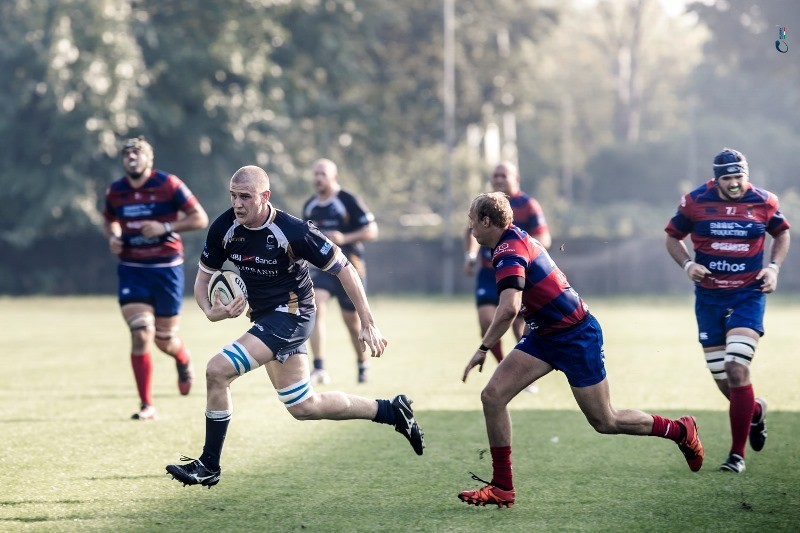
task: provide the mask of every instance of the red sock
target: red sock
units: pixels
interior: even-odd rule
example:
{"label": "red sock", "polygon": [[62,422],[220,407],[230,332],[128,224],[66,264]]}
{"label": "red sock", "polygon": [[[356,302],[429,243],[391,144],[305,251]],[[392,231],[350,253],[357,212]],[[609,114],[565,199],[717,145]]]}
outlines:
{"label": "red sock", "polygon": [[748,437],[755,404],[755,399],[752,385],[750,384],[745,386],[730,388],[730,404],[729,415],[731,428],[732,444],[730,452],[745,457],[745,446]]}
{"label": "red sock", "polygon": [[490,447],[490,451],[492,457],[493,475],[491,483],[504,490],[513,490],[511,455],[511,446],[504,446],[502,447]]}
{"label": "red sock", "polygon": [[176,354],[167,354],[176,359],[177,362],[182,365],[187,363],[190,361],[191,357],[189,350],[185,346],[185,344],[181,341],[180,347]]}
{"label": "red sock", "polygon": [[491,347],[491,353],[493,354],[496,359],[498,363],[503,359],[502,345],[502,341],[498,341],[495,345]]}
{"label": "red sock", "polygon": [[142,404],[152,405],[151,391],[152,373],[152,362],[150,352],[139,355],[131,354],[131,361],[137,385],[138,390]]}
{"label": "red sock", "polygon": [[650,433],[651,436],[656,436],[678,442],[685,436],[685,429],[680,422],[662,417],[658,415],[652,415],[654,419],[653,426]]}

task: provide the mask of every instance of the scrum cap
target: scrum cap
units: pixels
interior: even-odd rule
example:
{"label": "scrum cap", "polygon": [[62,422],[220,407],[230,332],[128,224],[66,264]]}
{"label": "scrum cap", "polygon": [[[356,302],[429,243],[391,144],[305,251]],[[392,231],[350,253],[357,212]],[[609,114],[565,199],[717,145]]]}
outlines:
{"label": "scrum cap", "polygon": [[148,156],[152,161],[153,157],[153,148],[145,138],[141,134],[140,136],[133,138],[127,139],[122,146],[121,153],[123,153],[128,149],[138,149],[142,153]]}
{"label": "scrum cap", "polygon": [[720,153],[715,156],[713,164],[715,180],[731,175],[740,174],[748,175],[748,164],[743,154],[736,150],[725,147]]}

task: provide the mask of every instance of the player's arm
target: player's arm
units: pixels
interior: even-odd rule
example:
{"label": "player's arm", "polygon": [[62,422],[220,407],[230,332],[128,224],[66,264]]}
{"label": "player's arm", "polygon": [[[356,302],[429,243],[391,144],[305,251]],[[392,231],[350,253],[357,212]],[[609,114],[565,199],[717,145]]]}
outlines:
{"label": "player's arm", "polygon": [[227,306],[221,303],[219,293],[215,292],[213,302],[209,300],[208,291],[209,285],[212,275],[199,267],[194,285],[194,294],[197,304],[211,322],[215,322],[228,318],[234,318],[240,315],[244,310],[246,306],[246,302],[245,297],[241,294],[237,295]]}
{"label": "player's arm", "polygon": [[469,373],[475,366],[479,366],[479,372],[481,372],[488,348],[496,344],[508,330],[514,321],[520,310],[522,301],[522,287],[524,287],[524,278],[506,278],[508,282],[505,288],[500,290],[499,303],[491,323],[483,337],[481,345],[475,352],[465,369],[462,379],[464,383]]}
{"label": "player's arm", "polygon": [[174,232],[185,232],[205,228],[208,224],[209,220],[207,214],[201,205],[196,202],[193,206],[182,212],[185,215],[172,222],[164,222],[152,220],[144,221],[141,226],[141,234],[145,237],[149,238],[162,236]]}
{"label": "player's arm", "polygon": [[692,281],[696,282],[700,281],[711,272],[704,266],[694,262],[689,253],[684,241],[668,234],[666,237],[666,249],[675,262],[685,270],[688,276]]}
{"label": "player's arm", "polygon": [[548,228],[546,228],[540,232],[532,235],[537,240],[547,249],[552,245],[552,237]]}
{"label": "player's arm", "polygon": [[468,276],[473,276],[475,273],[475,268],[477,264],[479,248],[479,245],[473,236],[468,225],[464,234],[463,242],[465,255],[464,256],[464,273]]}
{"label": "player's arm", "polygon": [[388,342],[382,335],[376,325],[367,300],[363,285],[355,268],[348,262],[336,275],[355,307],[361,322],[361,331],[359,335],[359,343],[363,352],[368,346],[372,357],[380,357],[384,351]]}
{"label": "player's arm", "polygon": [[770,251],[770,264],[761,270],[755,279],[762,280],[762,292],[771,293],[775,291],[777,287],[778,276],[780,268],[788,253],[790,242],[790,234],[788,228],[773,238],[773,240]]}
{"label": "player's arm", "polygon": [[373,220],[355,231],[344,233],[334,230],[325,231],[324,233],[331,241],[340,246],[361,242],[368,242],[377,239],[379,231],[377,223]]}

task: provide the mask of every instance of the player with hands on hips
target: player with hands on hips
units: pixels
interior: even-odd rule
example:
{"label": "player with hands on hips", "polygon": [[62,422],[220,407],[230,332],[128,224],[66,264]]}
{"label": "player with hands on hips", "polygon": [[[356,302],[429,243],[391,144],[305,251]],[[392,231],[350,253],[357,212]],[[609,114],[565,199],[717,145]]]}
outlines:
{"label": "player with hands on hips", "polygon": [[352,300],[361,321],[358,343],[374,357],[383,355],[387,342],[376,325],[358,274],[339,249],[314,226],[275,208],[270,202],[270,186],[268,174],[257,166],[244,166],[230,180],[231,208],[218,217],[210,226],[194,287],[197,303],[211,322],[236,317],[245,310],[244,295],[239,295],[225,306],[216,292],[213,302],[209,300],[208,288],[212,275],[228,260],[236,266],[246,287],[252,327],[209,360],[207,367],[206,437],[202,453],[198,459],[185,458],[189,463],[167,465],[167,473],[186,485],[212,486],[218,484],[221,474],[220,459],[233,409],[230,384],[244,374],[263,365],[279,399],[297,420],[334,420],[363,419],[391,425],[407,439],[416,453],[422,455],[424,446],[422,432],[414,417],[410,399],[401,394],[390,400],[375,400],[335,391],[316,392],[311,384],[306,345],[315,320],[314,291],[309,271],[309,263],[337,277]]}
{"label": "player with hands on hips", "polygon": [[[732,441],[728,457],[719,469],[726,472],[740,473],[745,470],[745,446],[748,439],[754,451],[762,451],[767,439],[766,416],[767,402],[762,398],[756,398],[750,378],[750,367],[760,338],[764,333],[763,319],[767,294],[776,291],[781,266],[788,252],[790,241],[789,224],[779,209],[779,200],[775,194],[752,185],[749,180],[749,165],[743,154],[730,148],[725,148],[713,158],[714,178],[683,197],[676,213],[665,228],[667,251],[676,263],[683,267],[689,279],[695,283],[695,312],[699,332],[698,339],[703,349],[707,366],[718,388],[729,401],[729,415]],[[767,233],[773,238],[769,254],[769,264],[764,266],[765,243]],[[691,235],[695,257],[690,256],[684,239]]]}

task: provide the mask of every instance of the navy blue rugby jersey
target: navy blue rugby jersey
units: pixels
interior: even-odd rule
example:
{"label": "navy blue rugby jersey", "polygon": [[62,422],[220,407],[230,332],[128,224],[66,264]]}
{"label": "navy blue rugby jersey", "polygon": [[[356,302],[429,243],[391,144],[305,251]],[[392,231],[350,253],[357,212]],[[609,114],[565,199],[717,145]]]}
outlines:
{"label": "navy blue rugby jersey", "polygon": [[329,240],[310,222],[305,222],[277,209],[270,205],[270,214],[264,225],[258,228],[247,228],[237,221],[232,208],[220,215],[210,227],[198,267],[208,274],[221,269],[225,261],[229,260],[236,265],[247,288],[248,300],[251,310],[251,320],[256,321],[262,316],[274,310],[300,315],[310,313],[314,310],[313,287],[309,273],[308,263],[335,275],[346,265],[347,261],[336,245]]}
{"label": "navy blue rugby jersey", "polygon": [[[322,231],[333,230],[348,233],[359,230],[375,220],[374,216],[358,197],[344,190],[341,190],[330,199],[321,202],[315,195],[307,200],[303,208],[303,218],[312,222]],[[359,242],[341,246],[342,251],[351,262],[355,258],[362,258],[364,253],[364,244]]]}

